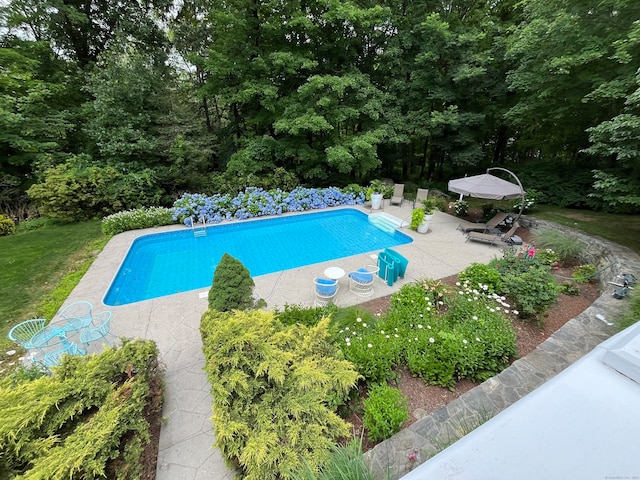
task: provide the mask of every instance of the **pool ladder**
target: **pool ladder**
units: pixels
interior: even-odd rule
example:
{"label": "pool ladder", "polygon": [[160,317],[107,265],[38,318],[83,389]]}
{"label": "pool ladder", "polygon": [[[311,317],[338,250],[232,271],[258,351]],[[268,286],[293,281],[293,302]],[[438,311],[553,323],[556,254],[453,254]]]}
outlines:
{"label": "pool ladder", "polygon": [[194,237],[202,237],[207,235],[205,218],[203,217],[201,218],[202,226],[198,226],[195,221],[194,223],[193,217],[189,217],[191,218],[191,226],[193,233]]}

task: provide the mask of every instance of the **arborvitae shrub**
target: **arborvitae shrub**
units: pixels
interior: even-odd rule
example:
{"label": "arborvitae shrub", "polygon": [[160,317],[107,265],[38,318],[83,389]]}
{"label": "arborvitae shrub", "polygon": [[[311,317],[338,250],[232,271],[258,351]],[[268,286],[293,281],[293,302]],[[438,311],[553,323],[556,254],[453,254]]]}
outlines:
{"label": "arborvitae shrub", "polygon": [[209,308],[224,312],[235,310],[246,310],[254,307],[256,303],[252,296],[253,292],[254,282],[250,275],[250,273],[239,260],[226,253],[222,257],[214,272],[213,283],[208,295]]}

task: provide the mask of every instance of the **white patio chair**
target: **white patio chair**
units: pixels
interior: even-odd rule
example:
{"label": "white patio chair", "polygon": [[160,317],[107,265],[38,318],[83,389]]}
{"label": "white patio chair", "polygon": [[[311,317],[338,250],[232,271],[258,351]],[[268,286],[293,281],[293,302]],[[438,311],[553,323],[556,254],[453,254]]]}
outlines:
{"label": "white patio chair", "polygon": [[333,299],[336,295],[339,289],[338,281],[316,277],[314,280],[315,291],[315,295],[314,306],[325,306],[329,304]]}
{"label": "white patio chair", "polygon": [[378,266],[368,265],[367,266],[359,269],[353,272],[349,273],[349,287],[352,292],[361,297],[367,297],[374,294],[374,281],[379,268]]}

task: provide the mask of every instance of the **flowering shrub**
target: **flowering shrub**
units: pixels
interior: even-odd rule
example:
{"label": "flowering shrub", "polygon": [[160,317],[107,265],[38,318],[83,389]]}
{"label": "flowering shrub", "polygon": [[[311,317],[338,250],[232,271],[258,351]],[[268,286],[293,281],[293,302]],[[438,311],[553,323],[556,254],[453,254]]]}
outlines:
{"label": "flowering shrub", "polygon": [[486,285],[489,292],[492,293],[501,291],[501,284],[500,273],[494,268],[486,264],[474,263],[462,271],[458,275],[458,279],[462,282],[467,282],[471,285],[477,287],[480,285]]}
{"label": "flowering shrub", "polygon": [[515,336],[506,315],[517,314],[506,304],[505,299],[489,292],[486,284],[473,288],[466,284],[461,285],[459,291],[450,288],[438,281],[423,279],[403,286],[400,291],[393,295],[389,312],[379,319],[353,318],[347,323],[344,318],[334,320],[339,324],[339,333],[334,340],[343,352],[369,384],[383,382],[392,376],[397,365],[405,362],[411,372],[431,383],[451,387],[458,379],[465,378],[483,380],[500,372],[515,353]]}
{"label": "flowering shrub", "polygon": [[365,381],[373,383],[382,382],[392,377],[393,371],[400,358],[403,346],[403,340],[398,329],[392,331],[386,330],[375,322],[368,322],[361,317],[357,317],[351,325],[346,325],[338,331],[337,343],[346,358],[354,364],[358,373],[364,377]]}
{"label": "flowering shrub", "polygon": [[455,216],[459,217],[464,216],[468,213],[469,205],[467,201],[463,199],[458,199],[454,204],[454,208]]}
{"label": "flowering shrub", "polygon": [[[528,212],[532,210],[536,204],[536,202],[541,193],[535,190],[531,189],[526,192],[524,203],[523,213]],[[513,209],[515,212],[519,212],[521,208],[522,203],[522,199],[517,199],[513,204]]]}
{"label": "flowering shrub", "polygon": [[135,229],[155,227],[173,224],[175,222],[172,217],[172,210],[164,207],[147,207],[132,210],[122,211],[103,218],[101,226],[102,230],[105,235],[114,235],[126,231]]}
{"label": "flowering shrub", "polygon": [[560,257],[553,249],[549,248],[543,248],[536,251],[535,250],[535,254],[540,262],[550,266],[556,267],[560,261]]}
{"label": "flowering shrub", "polygon": [[509,358],[516,355],[515,336],[506,315],[513,313],[503,297],[493,294],[487,294],[486,284],[477,288],[472,288],[467,284],[462,284],[458,291],[449,293],[447,303],[448,309],[431,324],[418,324],[412,330],[407,341],[406,353],[407,365],[412,373],[431,383],[451,388],[457,380],[464,378],[484,380],[500,372],[508,364]]}
{"label": "flowering shrub", "polygon": [[218,223],[224,220],[253,218],[268,215],[277,215],[287,212],[300,212],[313,209],[321,209],[329,207],[347,205],[360,205],[364,203],[365,192],[351,185],[343,190],[336,187],[330,187],[319,189],[298,187],[287,193],[280,189],[266,190],[255,187],[249,187],[234,197],[227,195],[218,194],[211,196],[207,196],[200,194],[185,194],[175,202],[172,210],[174,220],[189,225],[192,218],[209,223]]}

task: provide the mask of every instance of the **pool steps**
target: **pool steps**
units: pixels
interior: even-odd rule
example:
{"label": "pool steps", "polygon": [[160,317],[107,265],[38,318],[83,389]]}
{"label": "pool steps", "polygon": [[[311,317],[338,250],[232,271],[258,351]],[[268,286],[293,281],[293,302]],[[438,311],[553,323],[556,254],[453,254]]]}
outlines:
{"label": "pool steps", "polygon": [[394,233],[395,230],[399,228],[408,226],[409,224],[401,219],[392,215],[382,212],[380,213],[377,213],[368,215],[368,219],[371,224],[380,229],[386,232],[390,233]]}

